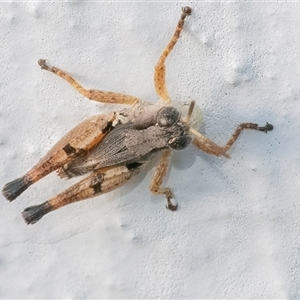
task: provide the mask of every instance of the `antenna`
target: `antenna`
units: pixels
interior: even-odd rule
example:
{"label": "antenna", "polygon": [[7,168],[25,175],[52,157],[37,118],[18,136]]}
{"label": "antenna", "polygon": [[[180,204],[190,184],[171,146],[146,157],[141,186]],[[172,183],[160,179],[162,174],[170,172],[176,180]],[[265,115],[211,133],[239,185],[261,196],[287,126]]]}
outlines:
{"label": "antenna", "polygon": [[184,116],[183,122],[185,123],[189,123],[190,120],[195,106],[195,102],[196,101],[192,100],[189,107],[188,113],[187,114],[185,118]]}

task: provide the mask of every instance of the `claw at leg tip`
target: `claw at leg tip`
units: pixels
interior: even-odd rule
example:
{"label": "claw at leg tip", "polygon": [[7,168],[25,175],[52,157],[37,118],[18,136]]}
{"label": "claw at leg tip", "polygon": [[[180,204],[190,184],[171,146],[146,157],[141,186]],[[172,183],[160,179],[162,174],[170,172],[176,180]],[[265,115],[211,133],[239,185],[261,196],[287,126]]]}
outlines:
{"label": "claw at leg tip", "polygon": [[192,9],[188,6],[186,6],[182,8],[182,12],[187,15],[190,15],[192,11]]}
{"label": "claw at leg tip", "polygon": [[175,204],[175,205],[171,203],[171,202],[168,198],[168,204],[167,202],[166,208],[171,211],[176,211],[178,207],[178,204]]}
{"label": "claw at leg tip", "polygon": [[45,65],[46,59],[40,59],[39,58],[38,63],[41,67],[44,65]]}
{"label": "claw at leg tip", "polygon": [[272,131],[274,127],[273,125],[268,123],[267,121],[265,126],[266,130],[267,131]]}
{"label": "claw at leg tip", "polygon": [[266,133],[269,131],[272,131],[274,127],[273,126],[273,125],[268,123],[267,121],[266,124],[264,127],[259,127],[257,128],[258,130],[263,131]]}
{"label": "claw at leg tip", "polygon": [[52,68],[49,64],[48,60],[46,59],[40,59],[39,58],[38,63],[42,70],[43,69],[48,70],[50,71]]}

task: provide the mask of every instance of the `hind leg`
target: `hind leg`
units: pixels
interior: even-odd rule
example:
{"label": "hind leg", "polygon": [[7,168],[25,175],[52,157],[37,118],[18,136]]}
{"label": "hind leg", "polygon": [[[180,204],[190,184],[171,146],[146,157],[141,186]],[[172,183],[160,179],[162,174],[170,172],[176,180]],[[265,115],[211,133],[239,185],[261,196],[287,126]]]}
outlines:
{"label": "hind leg", "polygon": [[72,203],[93,197],[109,192],[121,186],[136,175],[147,165],[151,158],[150,158],[143,161],[116,167],[111,167],[97,170],[89,176],[51,199],[39,205],[28,207],[23,211],[22,216],[27,224],[34,224],[46,214],[57,209]]}
{"label": "hind leg", "polygon": [[94,147],[101,142],[108,132],[112,130],[114,126],[113,123],[115,119],[115,112],[95,116],[81,123],[74,128],[55,144],[47,154],[32,168],[24,176],[6,184],[1,192],[7,200],[12,201],[22,193],[31,185],[75,158],[86,154]]}

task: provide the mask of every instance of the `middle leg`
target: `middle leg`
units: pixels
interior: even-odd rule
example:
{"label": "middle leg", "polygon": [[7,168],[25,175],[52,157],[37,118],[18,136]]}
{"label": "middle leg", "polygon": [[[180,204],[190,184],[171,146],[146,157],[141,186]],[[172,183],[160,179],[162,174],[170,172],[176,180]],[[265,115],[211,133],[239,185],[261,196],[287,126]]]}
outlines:
{"label": "middle leg", "polygon": [[166,150],[161,153],[161,156],[159,160],[158,165],[152,178],[149,188],[152,193],[157,195],[161,195],[161,194],[165,195],[167,199],[167,203],[166,208],[172,211],[176,211],[178,206],[176,203],[176,205],[172,204],[171,200],[173,196],[171,189],[167,187],[162,187],[162,183],[165,176],[167,172],[169,165],[171,156],[171,152],[170,150]]}
{"label": "middle leg", "polygon": [[38,63],[42,69],[49,71],[57,75],[65,80],[70,84],[81,94],[85,97],[89,99],[104,103],[108,103],[125,104],[134,105],[140,102],[139,98],[121,93],[110,92],[108,91],[103,91],[95,89],[86,89],[80,84],[72,77],[64,71],[56,67],[48,65],[45,59],[39,59]]}

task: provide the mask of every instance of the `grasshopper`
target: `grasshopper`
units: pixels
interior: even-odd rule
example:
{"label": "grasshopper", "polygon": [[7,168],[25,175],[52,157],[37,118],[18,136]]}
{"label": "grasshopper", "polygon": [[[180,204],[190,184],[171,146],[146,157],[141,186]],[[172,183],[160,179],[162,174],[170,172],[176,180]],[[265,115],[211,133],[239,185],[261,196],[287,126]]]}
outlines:
{"label": "grasshopper", "polygon": [[40,59],[38,63],[42,69],[49,71],[61,77],[74,87],[81,94],[89,99],[105,103],[114,103],[131,105],[131,107],[94,116],[86,120],[74,128],[55,144],[49,152],[30,170],[23,176],[8,183],[4,187],[2,193],[7,200],[13,201],[30,186],[55,170],[61,178],[70,178],[87,174],[88,176],[56,196],[41,204],[29,207],[24,210],[22,215],[27,224],[34,224],[46,214],[61,207],[71,203],[100,195],[115,189],[140,173],[154,157],[158,155],[158,164],[149,187],[153,194],[166,196],[167,202],[166,207],[172,211],[177,210],[177,204],[172,203],[173,194],[170,188],[161,186],[169,166],[172,151],[179,151],[185,149],[191,144],[209,154],[229,158],[228,151],[244,129],[252,129],[265,132],[272,130],[273,126],[267,123],[261,127],[253,123],[242,123],[237,128],[224,146],[219,146],[197,131],[202,122],[202,116],[199,107],[195,105],[195,101],[173,104],[167,91],[165,77],[165,61],[178,40],[186,18],[192,11],[190,7],[184,7],[172,38],[162,53],[155,67],[154,81],[155,89],[160,100],[155,104],[148,103],[134,96],[118,93],[84,88],[73,78],[61,69],[50,65],[46,59]]}

